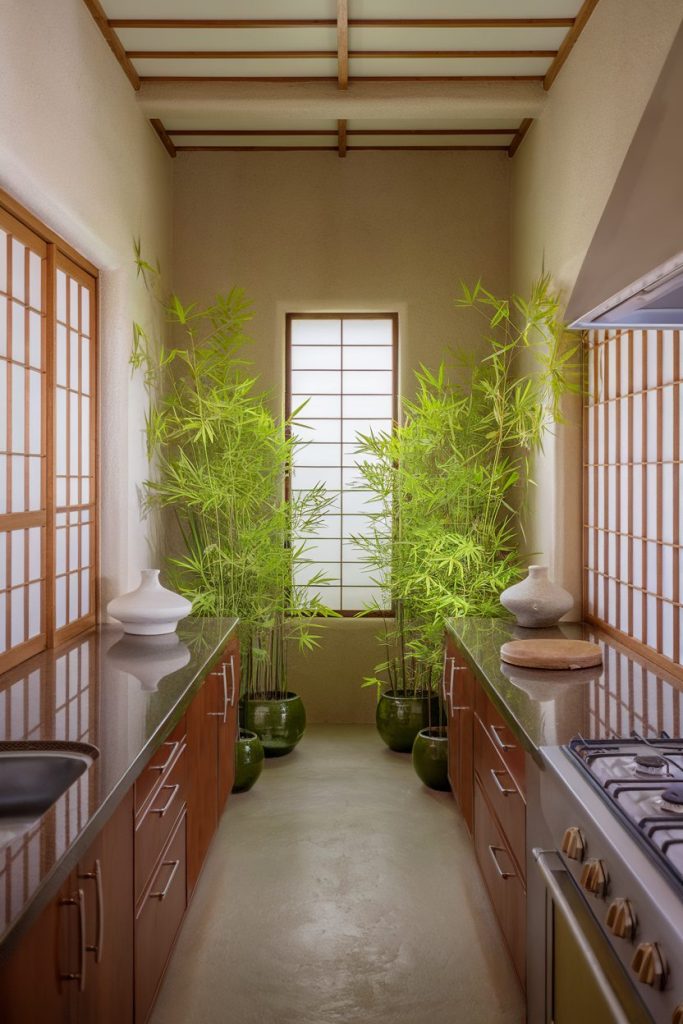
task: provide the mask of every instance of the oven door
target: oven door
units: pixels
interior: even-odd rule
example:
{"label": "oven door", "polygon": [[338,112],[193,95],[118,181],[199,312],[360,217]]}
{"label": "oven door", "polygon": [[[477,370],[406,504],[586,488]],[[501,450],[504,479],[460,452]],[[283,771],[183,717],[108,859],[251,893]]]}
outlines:
{"label": "oven door", "polygon": [[586,901],[554,851],[533,850],[533,859],[544,884],[546,897],[545,940],[545,1024],[652,1024],[652,1018],[638,997],[635,988],[596,922]]}

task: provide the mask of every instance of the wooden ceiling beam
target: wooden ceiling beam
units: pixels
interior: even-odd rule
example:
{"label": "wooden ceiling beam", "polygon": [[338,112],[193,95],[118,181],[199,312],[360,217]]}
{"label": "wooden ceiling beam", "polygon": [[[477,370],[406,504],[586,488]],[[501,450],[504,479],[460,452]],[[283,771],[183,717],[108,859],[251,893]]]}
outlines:
{"label": "wooden ceiling beam", "polygon": [[140,89],[140,77],[127,55],[124,47],[116,33],[109,24],[106,13],[98,0],[84,0],[85,5],[91,14],[101,33],[133,87],[136,91]]}
{"label": "wooden ceiling beam", "polygon": [[[138,19],[114,18],[107,21],[111,29],[233,29],[304,28],[336,27],[337,19]],[[475,19],[450,18],[432,19],[415,18],[373,19],[347,19],[348,27],[391,28],[508,28],[518,29],[571,28],[576,19],[569,18],[503,18]]]}
{"label": "wooden ceiling beam", "polygon": [[[307,146],[303,145],[289,146],[285,145],[281,146],[180,146],[176,147],[177,152],[290,152],[294,151],[311,152],[339,152],[339,144],[335,145],[325,146]],[[507,152],[508,146],[478,146],[474,145],[428,146],[403,146],[399,145],[385,146],[361,145],[346,145],[346,152],[355,151],[413,151],[435,152],[472,151]]]}
{"label": "wooden ceiling beam", "polygon": [[167,131],[165,129],[161,120],[157,118],[151,118],[150,121],[151,124],[171,158],[175,158],[177,154],[177,150]]}
{"label": "wooden ceiling beam", "polygon": [[337,121],[338,139],[338,154],[340,158],[345,158],[347,153],[347,119],[341,119]]}
{"label": "wooden ceiling beam", "polygon": [[[244,129],[166,129],[167,136],[247,137],[256,136],[262,137],[269,136],[277,137],[298,136],[333,136],[337,133],[335,129]],[[500,135],[513,136],[518,132],[518,128],[490,129],[482,128],[460,129],[352,129],[347,128],[347,136],[441,136]]]}
{"label": "wooden ceiling beam", "polygon": [[545,90],[549,90],[567,59],[597,5],[598,0],[585,0],[578,13],[570,30],[566,35],[558,50],[556,57],[545,75],[543,86]]}
{"label": "wooden ceiling beam", "polygon": [[[303,50],[261,51],[175,50],[171,51],[153,50],[132,50],[125,53],[131,59],[317,59],[333,58],[338,56],[337,51],[321,50]],[[370,58],[375,59],[437,59],[502,58],[556,58],[558,50],[462,50],[420,51],[358,50],[346,52],[346,59]]]}
{"label": "wooden ceiling beam", "polygon": [[348,0],[337,0],[337,17],[336,21],[337,33],[338,88],[345,91],[348,87],[349,71],[349,37],[348,14]]}
{"label": "wooden ceiling beam", "polygon": [[508,148],[508,157],[513,158],[533,122],[533,118],[526,118],[521,122],[520,126],[510,144]]}
{"label": "wooden ceiling beam", "polygon": [[[148,76],[142,75],[139,80],[143,84],[198,83],[267,83],[271,84],[284,83],[321,83],[339,81],[336,77],[328,76],[190,76],[156,75]],[[458,76],[440,75],[421,75],[417,76],[401,75],[395,76],[354,76],[353,82],[377,83],[384,82],[409,83],[441,83],[452,82],[489,83],[494,82],[543,83],[544,75],[462,75]]]}

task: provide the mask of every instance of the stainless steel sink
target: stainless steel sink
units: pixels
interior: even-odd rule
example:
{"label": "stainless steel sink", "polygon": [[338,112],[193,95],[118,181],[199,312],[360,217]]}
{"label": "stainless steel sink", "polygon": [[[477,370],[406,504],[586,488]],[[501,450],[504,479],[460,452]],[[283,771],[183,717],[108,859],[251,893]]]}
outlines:
{"label": "stainless steel sink", "polygon": [[13,826],[20,827],[39,819],[90,766],[98,754],[97,749],[84,744],[5,743],[0,746],[0,826],[5,828]]}

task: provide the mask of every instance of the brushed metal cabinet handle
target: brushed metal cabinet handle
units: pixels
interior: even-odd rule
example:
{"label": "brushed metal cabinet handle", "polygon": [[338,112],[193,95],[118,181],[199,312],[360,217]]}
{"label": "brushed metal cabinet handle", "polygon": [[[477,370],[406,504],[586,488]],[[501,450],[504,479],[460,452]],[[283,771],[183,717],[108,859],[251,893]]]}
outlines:
{"label": "brushed metal cabinet handle", "polygon": [[514,788],[505,788],[501,782],[499,776],[508,775],[507,771],[493,769],[490,769],[490,773],[499,792],[505,797],[513,795],[518,791]]}
{"label": "brushed metal cabinet handle", "polygon": [[79,984],[79,991],[84,992],[86,983],[86,945],[85,934],[86,930],[84,893],[82,889],[78,889],[73,896],[59,901],[62,906],[76,906],[78,910],[79,932],[79,971],[74,973],[61,974],[60,979],[66,981],[77,981]]}
{"label": "brushed metal cabinet handle", "polygon": [[95,963],[101,962],[103,949],[104,933],[104,908],[102,878],[101,864],[99,859],[95,859],[94,871],[81,873],[77,876],[83,880],[91,880],[95,882],[96,892],[96,940],[94,945],[86,945],[86,951],[95,953]]}
{"label": "brushed metal cabinet handle", "polygon": [[166,884],[162,891],[155,892],[150,892],[148,898],[153,899],[158,899],[161,901],[166,897],[172,885],[175,876],[180,865],[180,860],[173,861],[163,861],[161,867],[167,866],[172,868],[172,869]]}
{"label": "brushed metal cabinet handle", "polygon": [[230,702],[230,706],[234,707],[235,703],[236,687],[236,677],[234,661],[234,654],[230,654],[230,659],[231,687]]}
{"label": "brushed metal cabinet handle", "polygon": [[[222,679],[223,693],[223,710],[216,712],[207,712],[208,717],[216,717],[222,719],[223,724],[226,724],[228,709],[231,703],[228,698],[227,687],[227,668],[225,663],[222,663],[220,672],[212,672],[211,675]],[[234,673],[233,675],[233,688],[234,686]]]}
{"label": "brushed metal cabinet handle", "polygon": [[497,857],[497,853],[507,853],[504,847],[488,845],[488,849],[498,874],[504,881],[512,877],[516,877],[516,873],[513,871],[504,871],[501,867]]}
{"label": "brushed metal cabinet handle", "polygon": [[167,813],[180,789],[180,784],[169,785],[161,786],[161,789],[170,789],[171,792],[165,805],[161,808],[152,808],[150,812],[158,814],[162,817]]}
{"label": "brushed metal cabinet handle", "polygon": [[496,744],[504,753],[516,749],[514,744],[509,744],[502,740],[499,734],[502,731],[503,727],[490,724],[489,727],[490,732]]}
{"label": "brushed metal cabinet handle", "polygon": [[166,761],[161,765],[149,765],[149,771],[157,771],[163,774],[167,769],[171,763],[177,751],[181,744],[181,741],[168,741],[162,745],[165,746],[170,746],[172,749]]}

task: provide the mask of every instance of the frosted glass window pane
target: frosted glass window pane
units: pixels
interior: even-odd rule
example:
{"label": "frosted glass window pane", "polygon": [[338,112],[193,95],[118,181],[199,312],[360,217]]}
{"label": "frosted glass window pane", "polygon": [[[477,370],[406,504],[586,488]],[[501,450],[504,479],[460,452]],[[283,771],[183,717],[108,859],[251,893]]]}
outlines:
{"label": "frosted glass window pane", "polygon": [[77,526],[71,526],[69,529],[69,570],[76,570],[79,566],[79,531]]}
{"label": "frosted glass window pane", "polygon": [[656,598],[652,596],[647,596],[647,644],[655,649],[657,645],[657,610],[658,602]]}
{"label": "frosted glass window pane", "polygon": [[658,457],[657,442],[657,425],[658,392],[648,392],[646,400],[647,412],[647,438],[646,457],[647,461],[652,462],[656,461]]}
{"label": "frosted glass window pane", "polygon": [[[329,503],[328,506],[330,514],[338,514],[340,510],[339,492],[328,491],[326,497]],[[293,490],[292,493],[293,497],[297,498],[301,498],[309,492],[303,490]],[[298,525],[294,524],[293,529],[296,534],[297,526]]]}
{"label": "frosted glass window pane", "polygon": [[85,395],[90,393],[90,341],[86,338],[81,338],[81,389]]}
{"label": "frosted glass window pane", "polygon": [[5,359],[0,358],[0,411],[0,447],[0,451],[7,451],[7,417],[6,413],[7,405],[7,363]]}
{"label": "frosted glass window pane", "polygon": [[646,335],[647,339],[647,384],[648,388],[655,388],[658,383],[658,346],[655,333],[652,332]]}
{"label": "frosted glass window pane", "polygon": [[58,323],[56,334],[56,381],[59,386],[66,387],[67,383],[67,335],[66,328]]}
{"label": "frosted glass window pane", "polygon": [[11,512],[20,512],[25,511],[26,506],[25,491],[25,458],[22,456],[13,456],[11,460],[12,466],[12,480],[11,478],[12,491]]}
{"label": "frosted glass window pane", "polygon": [[373,523],[371,518],[366,515],[353,514],[344,516],[342,525],[343,529],[343,539],[349,539],[355,536],[365,537],[372,536],[373,530]]}
{"label": "frosted glass window pane", "polygon": [[382,592],[379,587],[366,586],[368,587],[352,587],[344,588],[342,594],[342,605],[341,610],[345,611],[347,610],[351,611],[358,610],[365,608],[377,608],[381,610],[385,605],[387,601],[383,601]]}
{"label": "frosted glass window pane", "polygon": [[8,587],[7,575],[9,568],[7,554],[7,542],[8,536],[7,532],[2,532],[0,535],[0,591],[4,590]]}
{"label": "frosted glass window pane", "polygon": [[673,624],[674,620],[673,607],[669,604],[662,604],[662,653],[668,658],[673,659],[674,647],[674,631]]}
{"label": "frosted glass window pane", "polygon": [[657,562],[657,546],[653,541],[646,544],[646,559],[647,559],[645,588],[652,593],[658,593]]}
{"label": "frosted glass window pane", "polygon": [[88,569],[84,569],[80,574],[81,586],[81,615],[87,615],[90,611],[90,594],[89,590],[90,582],[90,575]]}
{"label": "frosted glass window pane", "polygon": [[329,608],[338,609],[340,605],[341,593],[339,587],[329,587],[307,586],[301,588],[302,596],[306,599],[319,598],[320,602]]}
{"label": "frosted glass window pane", "polygon": [[25,358],[25,311],[24,307],[16,302],[13,302],[11,311],[12,317],[12,345],[11,354],[13,359],[18,362],[24,362]]}
{"label": "frosted glass window pane", "polygon": [[291,387],[293,393],[304,394],[339,394],[341,390],[341,373],[329,371],[293,371],[291,377]]}
{"label": "frosted glass window pane", "polygon": [[343,564],[342,571],[342,585],[346,587],[349,586],[370,586],[374,583],[371,577],[375,575],[374,571],[369,567],[357,562],[349,562]]}
{"label": "frosted glass window pane", "polygon": [[67,446],[67,437],[66,433],[67,421],[66,409],[67,411],[66,391],[62,388],[56,388],[56,441],[55,445],[56,469],[58,475],[65,475],[67,462],[66,456]]}
{"label": "frosted glass window pane", "polygon": [[41,529],[38,527],[28,529],[29,561],[29,579],[34,580],[39,579],[41,575],[41,555],[42,551],[41,536]]}
{"label": "frosted glass window pane", "polygon": [[356,466],[344,468],[342,475],[342,488],[346,490],[358,487],[367,487],[367,484],[363,484],[364,478],[360,469]]}
{"label": "frosted glass window pane", "polygon": [[296,565],[293,571],[293,577],[295,584],[302,585],[308,583],[320,574],[326,581],[325,585],[330,586],[339,582],[340,575],[338,562],[321,562],[317,563]]}
{"label": "frosted glass window pane", "polygon": [[337,396],[309,396],[298,394],[293,394],[291,400],[291,408],[294,413],[305,401],[305,406],[297,416],[296,420],[322,417],[326,418],[341,417],[341,398]]}
{"label": "frosted glass window pane", "polygon": [[69,583],[69,607],[68,618],[71,623],[79,618],[79,573],[73,573],[68,577]]}
{"label": "frosted glass window pane", "polygon": [[608,444],[607,459],[608,463],[613,464],[616,462],[616,434],[617,410],[615,402],[611,402],[608,408]]}
{"label": "frosted glass window pane", "polygon": [[41,331],[42,319],[40,314],[33,311],[29,313],[29,364],[37,368],[41,368],[42,352],[42,344]]}
{"label": "frosted glass window pane", "polygon": [[81,329],[82,333],[88,336],[90,335],[90,294],[88,288],[81,286],[80,294],[81,300]]}
{"label": "frosted glass window pane", "polygon": [[389,419],[384,420],[380,419],[346,419],[343,423],[343,442],[350,443],[356,442],[360,435],[364,435],[369,436],[372,431],[376,435],[382,432],[390,433],[392,428],[392,421]]}
{"label": "frosted glass window pane", "polygon": [[7,292],[7,234],[3,231],[0,230],[0,291]]}
{"label": "frosted glass window pane", "polygon": [[56,483],[56,497],[57,505],[61,507],[65,506],[67,502],[67,496],[66,479],[63,477],[58,477]]}
{"label": "frosted glass window pane", "polygon": [[25,300],[25,246],[14,237],[12,240],[12,293],[14,297],[21,302]]}
{"label": "frosted glass window pane", "polygon": [[620,393],[625,396],[629,390],[629,350],[630,344],[628,331],[621,335],[619,342],[621,351],[620,378]]}
{"label": "frosted glass window pane", "polygon": [[29,477],[29,511],[39,511],[41,508],[41,501],[42,497],[41,490],[41,459],[38,457],[32,457],[28,459]]}
{"label": "frosted glass window pane", "polygon": [[81,503],[88,503],[90,500],[90,483],[88,477],[81,477]]}
{"label": "frosted glass window pane", "polygon": [[30,453],[37,455],[41,454],[42,398],[42,375],[36,371],[29,371],[29,444],[28,449]]}
{"label": "frosted glass window pane", "polygon": [[657,529],[657,506],[658,502],[657,483],[657,472],[655,466],[646,466],[646,473],[647,505],[647,537],[655,537]]}
{"label": "frosted glass window pane", "polygon": [[22,366],[12,365],[12,450],[16,452],[23,452],[25,447],[25,370]]}
{"label": "frosted glass window pane", "polygon": [[0,296],[0,357],[5,357],[7,354],[7,300],[4,296]]}
{"label": "frosted glass window pane", "polygon": [[642,335],[642,331],[633,331],[633,389],[634,393],[641,392],[643,385],[643,358]]}
{"label": "frosted glass window pane", "polygon": [[662,493],[661,497],[662,519],[662,534],[661,539],[666,542],[672,542],[674,538],[673,507],[674,492],[673,477],[673,465],[667,464],[662,467]]}
{"label": "frosted glass window pane", "polygon": [[15,530],[10,533],[11,563],[11,575],[10,580],[12,586],[20,586],[26,582],[25,569],[25,530]]}
{"label": "frosted glass window pane", "polygon": [[635,536],[642,536],[642,503],[640,499],[642,494],[643,480],[643,471],[641,466],[634,465],[632,470],[633,480],[633,492],[634,498],[632,508],[632,514],[633,518],[632,531]]}
{"label": "frosted glass window pane", "polygon": [[341,517],[338,515],[330,514],[322,517],[319,523],[319,526],[314,535],[317,538],[337,538],[341,536]]}
{"label": "frosted glass window pane", "polygon": [[90,463],[89,459],[90,449],[90,402],[88,398],[82,396],[81,401],[81,473],[88,476],[90,469]]}
{"label": "frosted glass window pane", "polygon": [[41,590],[42,588],[40,583],[32,583],[28,589],[28,638],[39,635],[41,630]]}
{"label": "frosted glass window pane", "polygon": [[344,541],[342,544],[342,558],[345,563],[356,562],[363,562],[367,556],[363,549],[359,546],[349,541]]}
{"label": "frosted glass window pane", "polygon": [[79,444],[79,419],[78,415],[79,407],[79,395],[70,392],[69,397],[70,433],[70,470],[72,474],[78,472]]}
{"label": "frosted glass window pane", "polygon": [[341,485],[341,470],[338,468],[326,468],[296,467],[293,472],[292,477],[292,485],[294,489],[301,489],[305,490],[313,488],[320,483],[324,485],[327,489],[335,491],[339,490]]}
{"label": "frosted glass window pane", "polygon": [[393,350],[388,347],[369,346],[363,347],[351,347],[344,345],[344,370],[390,370],[392,366],[392,360]]}
{"label": "frosted glass window pane", "polygon": [[76,505],[80,504],[79,487],[79,477],[70,477],[69,498],[69,503],[72,505]]}
{"label": "frosted glass window pane", "polygon": [[380,500],[371,498],[371,492],[359,490],[360,491],[345,491],[343,498],[343,511],[345,515],[348,513],[363,513],[378,512],[382,511],[382,504]]}
{"label": "frosted glass window pane", "polygon": [[72,278],[69,278],[69,290],[70,288],[69,300],[70,304],[69,309],[69,322],[72,327],[77,328],[79,320],[79,289],[78,282]]}
{"label": "frosted glass window pane", "polygon": [[369,452],[361,451],[361,447],[359,442],[354,442],[343,445],[343,466],[352,467],[362,462],[375,463],[379,461],[377,456]]}
{"label": "frosted glass window pane", "polygon": [[66,531],[63,527],[56,530],[56,575],[62,575],[66,570]]}
{"label": "frosted glass window pane", "polygon": [[8,493],[7,492],[7,458],[4,454],[0,454],[0,514],[5,514],[7,510]]}
{"label": "frosted glass window pane", "polygon": [[79,362],[80,340],[78,333],[74,331],[69,331],[69,387],[74,390],[80,390],[79,371]]}
{"label": "frosted glass window pane", "polygon": [[344,394],[358,394],[391,395],[393,388],[393,378],[391,372],[381,371],[344,371],[343,376],[343,388]]}
{"label": "frosted glass window pane", "polygon": [[63,323],[66,323],[66,276],[62,270],[57,270],[57,319]]}
{"label": "frosted glass window pane", "polygon": [[607,397],[610,399],[616,397],[616,388],[617,384],[616,377],[616,355],[613,343],[608,346],[609,358],[607,392]]}
{"label": "frosted glass window pane", "polygon": [[81,527],[81,566],[87,566],[90,564],[90,527],[86,524]]}
{"label": "frosted glass window pane", "polygon": [[341,556],[341,543],[339,539],[318,539],[316,540],[308,540],[302,557],[315,562],[324,562],[339,563]]}
{"label": "frosted glass window pane", "polygon": [[674,432],[673,428],[674,418],[674,390],[672,385],[663,389],[661,393],[663,426],[662,439],[662,449],[661,456],[663,461],[671,461],[673,457]]}
{"label": "frosted glass window pane", "polygon": [[10,642],[12,647],[16,646],[24,642],[26,636],[25,631],[24,608],[24,588],[20,588],[15,590],[11,591],[10,600],[10,613],[11,621]]}
{"label": "frosted glass window pane", "polygon": [[4,653],[7,648],[6,631],[6,597],[4,594],[0,594],[0,653]]}
{"label": "frosted glass window pane", "polygon": [[391,395],[379,396],[367,396],[361,395],[349,396],[345,395],[343,399],[343,406],[344,416],[348,418],[365,418],[390,419],[393,411],[393,400]]}
{"label": "frosted glass window pane", "polygon": [[341,341],[341,321],[333,319],[323,319],[319,320],[307,319],[296,319],[291,321],[291,339],[292,345],[339,345]]}
{"label": "frosted glass window pane", "polygon": [[295,461],[298,466],[338,466],[339,462],[340,450],[339,444],[308,444],[302,446],[296,450]]}
{"label": "frosted glass window pane", "polygon": [[36,310],[42,310],[42,283],[41,276],[42,262],[40,256],[34,252],[30,252],[29,259],[29,277],[30,281],[29,290],[29,304]]}
{"label": "frosted glass window pane", "polygon": [[291,351],[291,365],[293,370],[310,370],[314,369],[329,370],[337,370],[341,368],[341,348],[329,346],[306,346],[302,347],[292,346]]}
{"label": "frosted glass window pane", "polygon": [[392,321],[385,319],[365,319],[357,320],[344,320],[344,328],[343,335],[344,345],[393,345],[393,326]]}
{"label": "frosted glass window pane", "polygon": [[662,596],[670,600],[673,599],[674,573],[674,565],[678,555],[672,547],[663,546],[662,551]]}
{"label": "frosted glass window pane", "polygon": [[298,419],[296,427],[296,436],[305,442],[330,443],[337,443],[341,441],[342,426],[340,420],[311,419]]}

